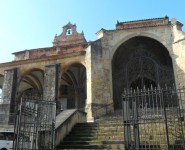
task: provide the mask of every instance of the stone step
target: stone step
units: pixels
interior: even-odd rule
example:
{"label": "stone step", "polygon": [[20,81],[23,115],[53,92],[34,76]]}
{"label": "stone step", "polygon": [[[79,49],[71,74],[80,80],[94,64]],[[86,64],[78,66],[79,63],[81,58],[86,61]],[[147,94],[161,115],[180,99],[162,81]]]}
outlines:
{"label": "stone step", "polygon": [[123,119],[123,117],[121,116],[112,116],[114,117],[110,116],[105,116],[107,117],[102,117],[98,119],[94,120],[97,122],[102,121],[122,121]]}
{"label": "stone step", "polygon": [[61,145],[101,145],[104,143],[100,140],[96,140],[88,141],[89,140],[85,141],[79,141],[73,140],[75,141],[63,141]]}
{"label": "stone step", "polygon": [[[84,150],[107,150],[107,148],[103,149],[105,148],[98,149],[100,148],[96,149],[98,148],[95,149],[94,148],[90,149],[82,149]],[[77,149],[75,148],[76,149],[72,148],[62,149],[64,148],[60,149],[56,149],[59,150],[81,150],[81,149]],[[115,148],[114,150],[116,150]]]}
{"label": "stone step", "polygon": [[73,131],[80,131],[78,132],[84,131],[88,131],[86,132],[93,131],[98,131],[96,132],[101,131],[111,131],[124,130],[124,127],[120,126],[116,126],[114,127],[103,127],[105,128],[101,127],[91,127],[87,128],[89,127],[83,128],[73,128]]}
{"label": "stone step", "polygon": [[102,145],[59,145],[61,146],[57,146],[57,150],[70,149],[102,149],[100,150],[104,149],[104,146]]}
{"label": "stone step", "polygon": [[94,138],[109,137],[119,137],[123,136],[124,133],[123,132],[119,132],[121,133],[113,134],[102,133],[100,134],[101,133],[91,134],[87,134],[89,133],[83,134],[85,133],[81,134],[70,134],[65,138],[70,137],[76,137],[80,138],[80,137],[84,138],[89,137],[90,138],[94,137]]}
{"label": "stone step", "polygon": [[116,139],[119,140],[123,140],[124,136],[123,135],[121,136],[115,135],[117,136],[113,135],[109,136],[104,136],[100,135],[102,136],[99,136],[95,137],[93,136],[89,137],[91,136],[84,137],[80,137],[68,136],[63,140],[66,141],[83,141],[98,140],[103,140],[101,141],[106,140],[112,140]]}
{"label": "stone step", "polygon": [[95,124],[91,123],[87,124],[89,123],[79,123],[76,125],[74,126],[77,127],[82,127],[80,128],[87,127],[112,127],[119,126],[123,126],[123,123],[121,122],[106,122],[108,123],[105,122],[101,123],[93,123]]}
{"label": "stone step", "polygon": [[109,130],[105,131],[97,130],[99,131],[95,130],[87,131],[89,130],[82,131],[84,130],[80,131],[78,130],[74,130],[70,133],[74,135],[79,134],[84,135],[82,134],[96,135],[102,135],[100,134],[105,135],[106,134],[107,135],[111,135],[121,133],[124,131],[122,129],[116,130],[117,129],[113,130]]}
{"label": "stone step", "polygon": [[106,127],[102,128],[104,127],[101,128],[97,127],[83,128],[74,128],[73,131],[78,132],[76,131],[81,132],[93,132],[91,131],[95,132],[93,131],[100,132],[98,131],[102,132],[113,131],[117,131],[124,130],[124,128],[122,127],[118,127],[120,126],[116,127],[118,126],[114,127]]}
{"label": "stone step", "polygon": [[123,122],[102,122],[100,123],[93,123],[95,124],[89,123],[91,124],[85,123],[81,124],[81,122],[79,125],[79,123],[74,126],[77,127],[82,127],[80,126],[84,127],[82,126],[87,127],[85,126],[89,127],[94,126],[92,127],[101,126],[99,127],[104,126],[106,127],[107,126],[122,125],[123,125]]}
{"label": "stone step", "polygon": [[101,149],[101,150],[105,149],[124,150],[124,146],[123,142],[124,138],[124,129],[123,125],[122,116],[110,116],[106,117],[102,117],[101,119],[97,119],[96,122],[90,123],[80,123],[76,124],[70,133],[64,139],[58,147],[57,145],[57,150],[68,149]]}

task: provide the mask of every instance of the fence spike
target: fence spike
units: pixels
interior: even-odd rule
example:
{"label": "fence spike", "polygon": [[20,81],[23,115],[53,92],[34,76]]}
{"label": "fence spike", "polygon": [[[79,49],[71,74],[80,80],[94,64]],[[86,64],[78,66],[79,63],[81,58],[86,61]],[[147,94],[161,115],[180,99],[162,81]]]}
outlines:
{"label": "fence spike", "polygon": [[146,91],[146,88],[144,84],[143,91]]}
{"label": "fence spike", "polygon": [[137,85],[137,90],[139,93],[139,87]]}
{"label": "fence spike", "polygon": [[165,89],[167,92],[168,89],[167,84],[165,84]]}
{"label": "fence spike", "polygon": [[153,90],[153,85],[151,83],[151,90]]}
{"label": "fence spike", "polygon": [[131,86],[130,91],[131,94],[133,90]]}
{"label": "fence spike", "polygon": [[150,90],[149,86],[147,89],[148,93]]}

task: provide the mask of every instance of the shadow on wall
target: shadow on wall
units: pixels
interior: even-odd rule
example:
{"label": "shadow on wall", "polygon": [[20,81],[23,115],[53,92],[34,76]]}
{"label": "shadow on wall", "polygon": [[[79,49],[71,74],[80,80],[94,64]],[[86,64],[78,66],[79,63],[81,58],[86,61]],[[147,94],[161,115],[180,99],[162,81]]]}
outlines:
{"label": "shadow on wall", "polygon": [[132,38],[121,44],[114,54],[112,62],[112,71],[113,89],[113,93],[114,105],[115,109],[122,109],[122,103],[121,105],[122,98],[121,96],[124,89],[129,89],[131,88],[136,90],[137,88],[142,89],[145,85],[145,88],[150,88],[151,86],[155,87],[159,85],[163,88],[165,85],[172,86],[175,82],[174,73],[173,68],[172,59],[166,47],[162,44],[154,39],[147,37],[141,36],[137,36]]}

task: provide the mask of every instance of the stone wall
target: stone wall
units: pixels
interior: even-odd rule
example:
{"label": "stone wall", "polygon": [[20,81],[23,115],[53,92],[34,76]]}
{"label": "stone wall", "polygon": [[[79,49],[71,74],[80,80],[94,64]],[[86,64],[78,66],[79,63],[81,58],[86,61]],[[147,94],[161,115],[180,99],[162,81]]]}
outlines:
{"label": "stone wall", "polygon": [[14,113],[16,110],[16,97],[19,78],[19,73],[17,68],[13,68],[15,69],[5,70],[5,72],[3,85],[2,92],[2,103],[0,105],[0,113],[3,117],[4,116],[0,122],[3,123],[8,124],[9,122],[13,123],[11,121],[12,117],[11,117],[13,112]]}
{"label": "stone wall", "polygon": [[19,61],[16,61],[5,63],[0,64],[0,74],[3,75],[4,75],[4,70],[6,70],[11,69],[16,67],[19,68],[21,77],[28,73],[32,70],[34,69],[38,69],[45,70],[45,66],[51,64],[59,63],[62,64],[63,70],[64,72],[71,64],[75,63],[79,63],[84,65],[85,67],[85,56],[84,58],[85,52],[83,51],[77,53],[62,55],[62,56],[60,55],[52,56],[45,58],[31,59]]}
{"label": "stone wall", "polygon": [[16,56],[15,57],[14,60],[16,61],[32,59],[41,58],[49,57],[50,56],[63,55],[72,53],[77,52],[83,51],[83,49],[84,45],[83,45],[75,44],[77,45],[63,46],[53,47],[43,48],[27,50],[19,52],[12,53]]}
{"label": "stone wall", "polygon": [[[106,106],[113,103],[112,96],[112,91],[111,82],[112,78],[110,78],[111,74],[110,65],[111,65],[109,59],[108,59],[103,56],[103,53],[102,40],[100,39],[96,41],[91,43],[91,78],[92,104],[92,111],[93,111],[97,110],[98,116],[105,113],[105,111],[107,111],[105,106]],[[109,112],[113,110],[113,107],[109,107]],[[98,111],[100,108],[101,110],[102,111]],[[94,113],[93,116],[95,115]]]}
{"label": "stone wall", "polygon": [[49,101],[56,101],[58,99],[59,85],[61,76],[60,65],[61,64],[50,64],[52,65],[48,65],[45,67],[44,82],[44,92],[43,90],[44,96],[44,100]]}
{"label": "stone wall", "polygon": [[[63,68],[64,66],[64,71],[61,71],[64,72],[70,66],[74,63],[80,63],[84,65],[85,67],[85,61],[84,57],[85,53],[83,52],[79,52],[81,53],[74,53],[71,55],[59,56],[61,55],[47,58],[31,59],[21,61],[17,61],[1,64],[0,65],[0,74],[4,75],[4,88],[7,86],[6,90],[4,91],[11,92],[11,81],[6,79],[7,78],[6,75],[5,70],[13,70],[11,69],[15,67],[19,68],[19,75],[20,77],[15,84],[15,87],[18,89],[22,78],[26,75],[30,73],[32,71],[36,69],[45,70],[45,72],[48,76],[45,77],[45,87],[44,85],[45,91],[44,90],[45,95],[44,96],[49,98],[47,99],[53,99],[53,97],[57,96],[57,89],[56,85],[57,81],[56,82],[57,76],[56,72],[57,73],[58,71],[58,78],[60,78],[61,78],[61,73],[59,70],[61,69],[61,66],[58,66],[58,69],[54,68],[49,69],[45,66],[51,66],[54,64],[62,64]],[[5,103],[0,106],[0,113],[6,113],[8,116],[9,114],[10,108],[10,104],[8,101],[6,105]],[[16,98],[16,92],[17,90],[14,90],[15,94],[13,97],[14,101]],[[8,77],[8,78],[15,79],[17,79],[13,75]],[[59,82],[61,81],[58,79],[58,83]],[[9,117],[4,117],[7,118]],[[8,121],[7,119],[6,122]]]}
{"label": "stone wall", "polygon": [[[121,44],[130,39],[137,36],[142,36],[151,38],[159,42],[165,46],[169,53],[172,59],[175,78],[176,83],[177,87],[185,86],[185,35],[181,28],[183,25],[175,20],[172,20],[172,25],[169,22],[164,25],[152,26],[148,26],[140,28],[131,28],[115,30],[102,30],[98,32],[101,38],[96,41],[89,43],[89,46],[83,51],[83,45],[72,47],[68,47],[71,51],[68,53],[64,54],[65,50],[59,47],[54,50],[52,50],[47,54],[46,50],[38,49],[39,55],[35,56],[36,52],[29,53],[24,55],[27,58],[35,58],[33,59],[29,59],[0,64],[0,74],[4,75],[4,70],[11,69],[15,67],[20,68],[20,76],[22,77],[33,69],[39,68],[37,69],[45,70],[45,66],[58,63],[62,64],[62,73],[69,68],[70,65],[74,63],[80,63],[86,67],[87,81],[87,93],[86,108],[87,116],[88,120],[93,120],[93,110],[97,110],[97,109],[113,103],[112,73],[112,60],[115,53]],[[49,80],[53,80],[48,78],[48,83],[49,85]],[[109,108],[112,112],[113,108]],[[22,55],[20,55],[22,60]]]}
{"label": "stone wall", "polygon": [[120,45],[126,41],[134,37],[139,36],[143,36],[151,38],[159,42],[164,45],[169,52],[169,56],[170,55],[172,59],[175,76],[176,78],[176,71],[177,67],[175,66],[176,62],[174,51],[173,52],[172,45],[173,39],[171,30],[171,26],[172,25],[168,24],[164,26],[151,27],[139,28],[123,30],[103,30],[98,32],[102,34],[100,39],[92,43],[91,44],[91,85],[92,95],[91,93],[92,99],[92,109],[97,109],[98,107],[100,108],[107,104],[113,103],[113,99],[112,78],[112,61],[114,54]]}
{"label": "stone wall", "polygon": [[182,31],[181,26],[182,28],[182,24],[177,21],[175,20],[177,19],[172,19],[172,23],[173,39],[174,37],[173,41],[173,45],[174,59],[174,66],[176,74],[176,82],[177,88],[180,88],[185,86],[185,33]]}

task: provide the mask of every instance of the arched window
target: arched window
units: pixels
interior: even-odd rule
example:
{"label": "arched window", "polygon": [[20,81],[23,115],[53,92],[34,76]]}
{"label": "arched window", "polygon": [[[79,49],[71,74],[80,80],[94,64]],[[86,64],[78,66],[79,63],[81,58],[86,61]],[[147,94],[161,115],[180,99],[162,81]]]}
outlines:
{"label": "arched window", "polygon": [[72,29],[67,29],[66,31],[66,35],[72,35]]}

